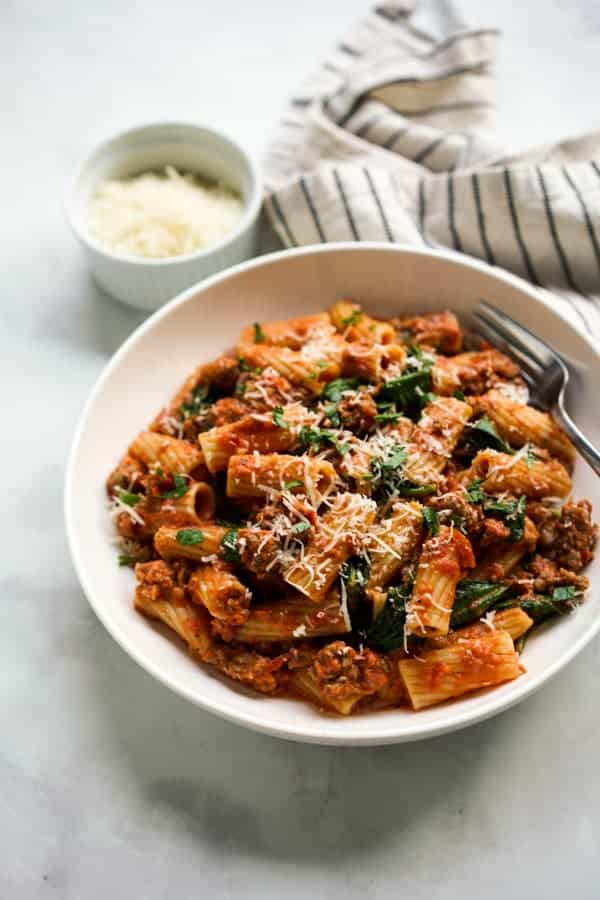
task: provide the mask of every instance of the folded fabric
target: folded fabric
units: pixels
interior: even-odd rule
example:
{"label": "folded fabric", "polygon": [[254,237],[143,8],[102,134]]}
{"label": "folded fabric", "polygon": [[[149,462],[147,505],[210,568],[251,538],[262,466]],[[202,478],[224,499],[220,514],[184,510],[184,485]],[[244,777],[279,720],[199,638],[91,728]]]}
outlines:
{"label": "folded fabric", "polygon": [[553,300],[575,325],[589,334],[600,335],[600,131],[510,157],[494,138],[494,63],[497,32],[492,29],[460,29],[439,40],[415,25],[415,2],[408,0],[376,6],[331,53],[290,102],[265,161],[267,190],[266,207],[272,224],[287,247],[321,242],[375,240],[453,249],[507,269],[552,292]]}

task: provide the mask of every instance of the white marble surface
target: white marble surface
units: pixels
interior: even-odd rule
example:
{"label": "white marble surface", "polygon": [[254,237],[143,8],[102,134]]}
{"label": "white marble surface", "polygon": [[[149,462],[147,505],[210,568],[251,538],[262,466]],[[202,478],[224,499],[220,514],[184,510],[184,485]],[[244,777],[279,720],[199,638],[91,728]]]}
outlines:
{"label": "white marble surface", "polygon": [[[251,734],[197,710],[156,683],[124,655],[96,621],[77,583],[64,540],[61,501],[64,462],[77,415],[93,381],[111,354],[141,319],[101,294],[90,282],[61,213],[64,189],[76,163],[95,141],[121,127],[150,119],[194,117],[227,129],[257,153],[285,97],[318,56],[364,6],[361,0],[306,0],[298,6],[267,0],[221,4],[173,0],[169,3],[45,1],[0,4],[0,86],[3,223],[0,320],[2,407],[2,514],[0,633],[0,898],[59,900],[268,897],[367,898],[527,898],[592,900],[600,895],[600,799],[597,682],[600,646],[597,641],[538,695],[501,717],[465,732],[417,745],[355,751],[294,745]],[[516,148],[598,125],[600,10],[595,0],[530,0],[523,4],[464,0],[460,6],[476,23],[497,24],[506,31],[499,54],[499,128]]]}

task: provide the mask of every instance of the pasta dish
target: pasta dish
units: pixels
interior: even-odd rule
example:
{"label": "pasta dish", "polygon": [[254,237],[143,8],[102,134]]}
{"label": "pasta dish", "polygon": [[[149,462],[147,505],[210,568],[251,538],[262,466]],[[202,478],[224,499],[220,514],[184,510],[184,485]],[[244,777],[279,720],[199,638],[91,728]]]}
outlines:
{"label": "pasta dish", "polygon": [[381,320],[372,317],[353,302],[342,299],[325,312],[284,321],[255,323],[242,331],[235,351],[198,366],[148,428],[136,437],[106,483],[120,544],[119,563],[136,570],[135,608],[164,624],[184,642],[192,656],[245,686],[266,694],[293,694],[337,715],[401,706],[418,710],[521,676],[524,641],[538,623],[567,613],[580,602],[589,583],[581,571],[593,556],[597,533],[588,501],[570,499],[574,447],[550,416],[527,404],[528,391],[512,358],[485,343],[466,340],[453,312]]}

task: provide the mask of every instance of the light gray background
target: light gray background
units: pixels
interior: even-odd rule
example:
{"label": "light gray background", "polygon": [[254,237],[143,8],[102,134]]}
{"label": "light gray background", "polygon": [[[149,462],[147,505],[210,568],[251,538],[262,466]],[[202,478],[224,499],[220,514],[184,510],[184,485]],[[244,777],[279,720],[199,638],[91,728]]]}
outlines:
{"label": "light gray background", "polygon": [[[259,154],[282,103],[311,65],[364,7],[362,0],[305,0],[298,4],[261,0],[250,2],[23,2],[4,0],[0,6],[1,215],[0,312],[2,539],[0,546],[0,897],[69,900],[188,898],[471,898],[597,899],[600,895],[600,818],[598,680],[600,645],[597,641],[537,696],[491,722],[429,743],[368,750],[321,749],[262,738],[200,712],[153,681],[122,653],[95,619],[77,583],[65,546],[61,502],[64,462],[77,416],[96,375],[141,318],[101,294],[91,283],[64,220],[61,201],[74,166],[96,141],[123,127],[151,119],[194,118],[225,129]],[[474,24],[498,24],[504,31],[499,57],[499,128],[513,148],[552,139],[598,125],[600,6],[593,0],[531,0],[521,3],[464,0],[460,6]]]}

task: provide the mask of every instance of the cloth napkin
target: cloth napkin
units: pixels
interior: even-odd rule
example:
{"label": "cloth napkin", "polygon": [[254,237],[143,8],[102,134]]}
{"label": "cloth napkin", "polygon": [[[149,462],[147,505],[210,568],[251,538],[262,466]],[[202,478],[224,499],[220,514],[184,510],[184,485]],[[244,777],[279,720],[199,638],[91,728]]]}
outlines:
{"label": "cloth napkin", "polygon": [[294,246],[323,242],[374,240],[453,249],[509,270],[552,292],[553,300],[577,327],[593,336],[600,336],[600,131],[512,156],[495,140],[494,66],[497,30],[460,28],[439,39],[415,24],[416,0],[377,5],[342,40],[290,100],[265,161],[267,190],[266,207],[272,224],[285,245]]}

